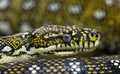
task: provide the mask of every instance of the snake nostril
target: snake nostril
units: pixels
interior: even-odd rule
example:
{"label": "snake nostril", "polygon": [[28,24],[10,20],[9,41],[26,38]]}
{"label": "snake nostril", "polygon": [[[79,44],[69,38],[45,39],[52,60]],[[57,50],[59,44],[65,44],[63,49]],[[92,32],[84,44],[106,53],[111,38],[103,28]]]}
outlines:
{"label": "snake nostril", "polygon": [[71,35],[67,34],[64,34],[63,37],[63,41],[68,42],[71,40]]}
{"label": "snake nostril", "polygon": [[93,31],[91,34],[92,38],[94,35]]}

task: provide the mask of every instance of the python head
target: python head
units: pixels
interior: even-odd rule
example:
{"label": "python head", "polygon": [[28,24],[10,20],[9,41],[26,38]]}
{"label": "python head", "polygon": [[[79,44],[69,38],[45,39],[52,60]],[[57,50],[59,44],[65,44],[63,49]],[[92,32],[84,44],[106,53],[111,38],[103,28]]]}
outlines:
{"label": "python head", "polygon": [[98,45],[100,41],[101,37],[99,33],[94,29],[87,28],[83,28],[76,26],[62,26],[53,25],[49,26],[43,26],[40,28],[35,30],[31,33],[31,37],[29,39],[29,43],[30,51],[43,54],[50,54],[59,55],[57,54],[61,55],[76,54],[78,52],[87,52],[95,50],[95,49]]}

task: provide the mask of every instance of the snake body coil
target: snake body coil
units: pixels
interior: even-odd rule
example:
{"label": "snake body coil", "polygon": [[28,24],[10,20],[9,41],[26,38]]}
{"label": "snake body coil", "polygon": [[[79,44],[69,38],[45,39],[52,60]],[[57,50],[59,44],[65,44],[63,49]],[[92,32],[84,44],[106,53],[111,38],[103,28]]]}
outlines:
{"label": "snake body coil", "polygon": [[[53,25],[49,26],[44,26],[38,29],[33,30],[33,31],[17,34],[11,36],[1,37],[0,40],[0,65],[0,73],[4,74],[8,73],[13,74],[19,73],[18,74],[22,73],[26,74],[33,73],[33,74],[40,73],[63,73],[74,74],[78,73],[87,74],[92,74],[103,73],[101,74],[108,73],[115,73],[118,71],[119,73],[120,64],[119,60],[120,61],[118,56],[110,57],[104,57],[104,59],[101,58],[103,57],[83,58],[79,58],[81,59],[75,58],[67,58],[61,59],[63,58],[57,59],[55,58],[59,57],[62,57],[78,55],[82,53],[85,53],[93,51],[98,45],[101,38],[100,34],[94,29],[85,28],[81,28],[77,26],[60,26]],[[44,57],[46,57],[50,60],[44,59],[39,59]],[[50,57],[54,58],[55,59],[49,59]]]}

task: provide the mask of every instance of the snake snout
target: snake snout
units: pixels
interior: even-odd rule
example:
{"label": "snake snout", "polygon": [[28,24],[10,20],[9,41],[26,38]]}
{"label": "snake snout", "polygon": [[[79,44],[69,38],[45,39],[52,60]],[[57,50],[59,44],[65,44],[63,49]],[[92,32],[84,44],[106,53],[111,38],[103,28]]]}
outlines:
{"label": "snake snout", "polygon": [[89,32],[90,42],[93,43],[93,47],[95,48],[99,45],[101,37],[100,33],[98,32],[94,29],[93,32],[92,30],[90,34]]}

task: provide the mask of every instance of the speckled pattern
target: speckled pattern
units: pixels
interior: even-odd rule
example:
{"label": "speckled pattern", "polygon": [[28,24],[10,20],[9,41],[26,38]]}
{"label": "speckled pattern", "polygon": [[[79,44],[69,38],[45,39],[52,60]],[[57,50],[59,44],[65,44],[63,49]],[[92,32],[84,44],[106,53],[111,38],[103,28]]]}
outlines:
{"label": "speckled pattern", "polygon": [[[100,55],[105,53],[110,54],[118,54],[120,49],[120,28],[119,30],[120,24],[120,20],[119,22],[120,14],[120,0],[0,0],[0,35],[8,35],[20,32],[27,31],[32,29],[37,28],[43,25],[49,25],[53,24],[62,25],[78,25],[84,27],[96,28],[97,29],[102,33],[102,40],[101,44],[98,49],[100,49],[101,52],[97,51],[101,54]],[[96,54],[98,53],[93,53]],[[118,70],[117,71],[118,73]]]}
{"label": "speckled pattern", "polygon": [[[44,26],[38,29],[28,32],[17,34],[10,36],[0,38],[0,57],[1,55],[0,62],[3,64],[0,64],[0,72],[3,74],[7,74],[5,73],[12,74],[17,74],[15,73],[23,74],[21,73],[27,74],[31,74],[48,73],[56,73],[56,74],[60,73],[65,73],[71,74],[69,73],[76,74],[76,73],[79,74],[84,73],[89,74],[94,73],[92,74],[103,73],[112,73],[114,74],[119,73],[120,68],[120,64],[119,55],[118,56],[92,57],[86,56],[90,58],[73,58],[74,56],[71,58],[65,58],[65,56],[71,50],[75,51],[71,55],[79,53],[78,55],[79,57],[80,53],[85,52],[86,55],[87,53],[87,51],[91,52],[90,48],[91,44],[93,49],[94,46],[94,50],[98,44],[101,38],[101,37],[97,31],[95,29],[81,28],[77,26],[60,26],[54,25],[50,26]],[[38,54],[44,54],[43,58],[44,57],[46,56],[49,57],[51,53],[52,56],[53,54],[54,60],[52,57],[47,59],[40,59],[39,55]],[[55,57],[56,54],[62,52],[62,51],[67,53],[62,53],[60,56],[64,55],[63,57]],[[59,44],[64,45],[66,46],[64,47],[58,47]],[[60,39],[61,41],[59,42],[54,39]],[[45,45],[43,45],[44,43],[42,42],[47,42]],[[71,48],[67,49],[68,45]],[[23,46],[27,46],[25,47],[23,49]],[[31,48],[29,49],[29,51],[27,47]],[[77,49],[79,47],[82,49]],[[54,49],[55,53],[51,51],[53,51]],[[57,42],[58,42],[58,44],[54,43]],[[21,56],[25,56],[26,57],[21,57]],[[36,61],[35,57],[36,58],[38,59]],[[50,41],[52,42],[49,43],[49,40]],[[38,55],[36,56],[34,55],[36,54]],[[55,45],[57,46],[53,46],[53,45]],[[52,46],[54,47],[50,48]],[[31,58],[34,57],[34,59]],[[79,44],[76,43],[78,42]],[[25,53],[20,53],[23,52]],[[28,58],[31,57],[30,59]],[[82,41],[82,45],[81,43]],[[11,52],[12,50],[12,54]]]}
{"label": "speckled pattern", "polygon": [[105,45],[100,45],[100,48],[98,49],[101,49],[106,52],[109,52],[109,54],[114,53],[119,53],[118,50],[119,48],[120,50],[120,38],[119,40],[120,32],[119,28],[120,26],[120,20],[119,22],[120,14],[120,1],[118,0],[86,0],[88,1],[82,0],[48,0],[50,1],[46,0],[0,0],[0,35],[7,35],[20,32],[27,31],[36,28],[38,28],[43,25],[49,25],[53,24],[58,25],[78,25],[83,27],[87,27],[94,28],[100,31],[101,32],[103,37],[102,42]]}
{"label": "speckled pattern", "polygon": [[120,60],[117,59],[120,59],[119,56],[116,56],[112,57],[114,56],[109,57],[109,60],[107,56],[103,56],[103,57],[86,58],[80,58],[82,59],[75,58],[57,59],[53,59],[49,60],[43,59],[37,60],[26,62],[22,62],[6,63],[1,65],[0,63],[0,73],[3,74],[119,74],[120,72]]}
{"label": "speckled pattern", "polygon": [[[94,51],[99,44],[101,39],[101,35],[100,34],[96,29],[86,28],[82,28],[78,26],[65,26],[51,25],[49,26],[43,26],[39,28],[28,32],[20,33],[14,35],[8,36],[4,36],[0,38],[0,63],[5,63],[19,61],[25,61],[30,59],[34,59],[38,56],[43,55],[43,58],[48,57],[51,55],[53,55],[54,59],[56,57],[65,57],[69,56],[80,55],[80,53],[85,52],[85,53]],[[52,57],[53,56],[49,57],[52,58]]]}

